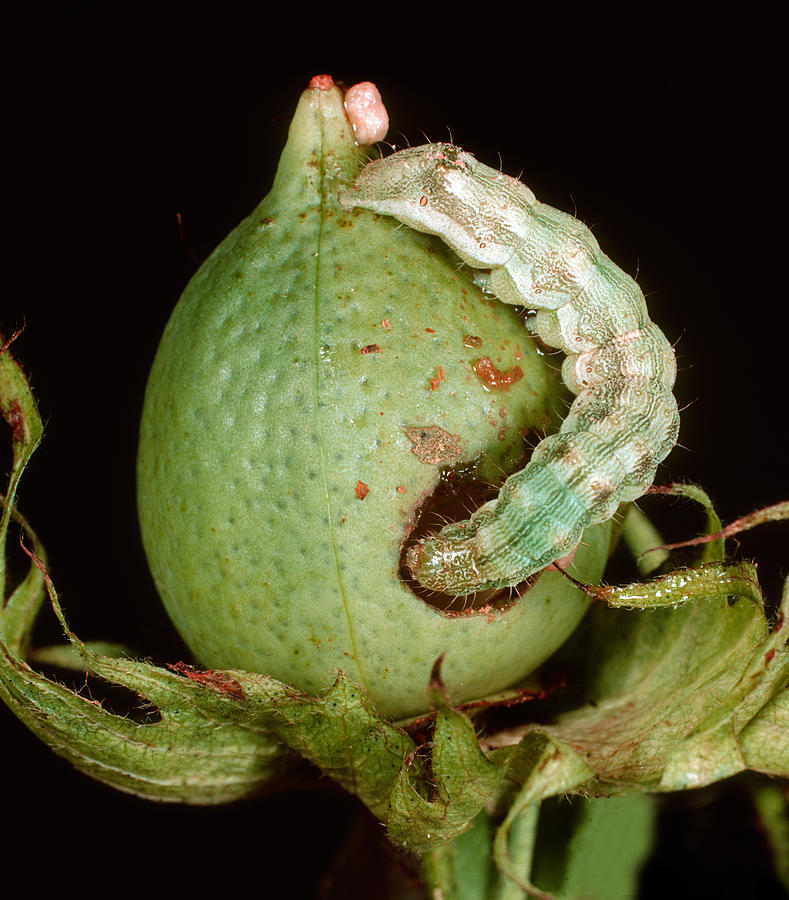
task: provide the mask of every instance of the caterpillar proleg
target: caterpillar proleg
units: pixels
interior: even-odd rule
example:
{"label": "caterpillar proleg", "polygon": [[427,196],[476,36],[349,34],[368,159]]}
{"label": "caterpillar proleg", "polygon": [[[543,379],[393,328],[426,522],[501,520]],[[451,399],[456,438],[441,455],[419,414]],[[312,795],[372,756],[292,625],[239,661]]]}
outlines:
{"label": "caterpillar proleg", "polygon": [[679,426],[678,406],[671,392],[677,371],[673,348],[649,317],[644,296],[635,281],[603,254],[590,230],[576,218],[539,202],[525,184],[481,163],[454,145],[441,143],[406,149],[366,165],[352,189],[341,193],[339,202],[392,216],[416,230],[440,236],[469,266],[486,271],[478,276],[501,301],[537,311],[529,326],[545,343],[566,353],[561,376],[576,397],[558,434],[547,437],[536,447],[528,464],[505,482],[497,499],[483,505],[466,521],[449,525],[410,549],[406,561],[415,578],[426,588],[457,595],[513,585],[575,549],[586,527],[610,518],[620,502],[638,498],[651,485],[657,467],[676,443]]}

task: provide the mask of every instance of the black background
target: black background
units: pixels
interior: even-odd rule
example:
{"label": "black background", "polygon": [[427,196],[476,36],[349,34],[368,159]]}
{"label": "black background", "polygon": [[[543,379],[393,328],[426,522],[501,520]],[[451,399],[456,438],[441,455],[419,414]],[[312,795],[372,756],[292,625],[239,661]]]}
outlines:
{"label": "black background", "polygon": [[[84,638],[116,638],[160,659],[188,658],[158,606],[140,548],[134,510],[134,462],[137,426],[145,380],[162,329],[198,258],[203,258],[268,190],[299,94],[314,74],[325,72],[346,83],[376,81],[391,114],[390,140],[399,145],[449,137],[491,164],[523,177],[541,200],[573,212],[593,227],[605,252],[640,280],[654,317],[677,347],[680,371],[676,392],[684,411],[680,441],[658,480],[693,480],[709,488],[725,520],[789,497],[785,366],[789,336],[786,278],[784,92],[778,77],[771,22],[720,21],[693,26],[681,19],[613,23],[517,20],[484,11],[416,10],[372,9],[304,8],[279,21],[230,8],[172,13],[83,4],[7,22],[4,37],[5,250],[0,326],[7,334],[26,324],[14,350],[30,374],[46,423],[46,437],[23,482],[19,501],[51,554],[51,569],[73,627]],[[9,854],[36,843],[31,881],[120,875],[135,884],[187,889],[219,874],[231,885],[255,876],[262,885],[290,860],[299,859],[289,896],[312,897],[318,872],[347,828],[355,805],[332,794],[287,794],[214,811],[163,807],[120,795],[71,771],[1,709],[0,763]],[[719,801],[698,793],[672,822],[661,863],[650,870],[643,896],[751,896],[717,868],[747,831],[748,808],[735,787]],[[787,572],[785,527],[774,525],[742,538],[742,554],[761,558],[764,581],[773,598]],[[57,640],[57,627],[44,624],[41,640]],[[772,896],[763,884],[753,896]],[[760,866],[758,841],[751,857]]]}

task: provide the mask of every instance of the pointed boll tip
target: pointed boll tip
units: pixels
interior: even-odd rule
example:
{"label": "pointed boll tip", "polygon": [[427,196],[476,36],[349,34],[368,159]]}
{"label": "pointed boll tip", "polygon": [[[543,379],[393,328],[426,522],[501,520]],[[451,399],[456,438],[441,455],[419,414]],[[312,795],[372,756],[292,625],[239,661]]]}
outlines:
{"label": "pointed boll tip", "polygon": [[315,90],[327,91],[334,87],[335,83],[331,75],[325,74],[319,74],[312,77],[309,84],[309,88]]}

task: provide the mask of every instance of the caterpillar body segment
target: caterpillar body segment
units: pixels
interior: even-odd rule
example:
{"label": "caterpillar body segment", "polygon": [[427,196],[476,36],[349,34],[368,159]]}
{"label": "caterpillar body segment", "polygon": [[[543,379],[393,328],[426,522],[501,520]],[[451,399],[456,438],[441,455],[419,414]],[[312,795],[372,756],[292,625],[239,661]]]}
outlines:
{"label": "caterpillar body segment", "polygon": [[515,584],[576,548],[586,527],[612,517],[619,503],[642,495],[652,482],[657,466],[676,443],[679,425],[678,407],[671,392],[676,374],[675,352],[659,328],[650,320],[644,296],[636,282],[605,256],[588,228],[570,215],[540,203],[523,183],[483,164],[452,144],[432,144],[401,151],[365,166],[352,190],[341,192],[340,201],[346,207],[360,206],[395,218],[417,230],[441,237],[470,267],[487,270],[479,280],[502,301],[536,310],[528,325],[545,343],[566,353],[561,376],[576,396],[559,433],[540,442],[527,466],[506,480],[497,499],[482,506],[465,522],[453,523],[410,549],[406,561],[415,578],[425,587],[456,596]]}

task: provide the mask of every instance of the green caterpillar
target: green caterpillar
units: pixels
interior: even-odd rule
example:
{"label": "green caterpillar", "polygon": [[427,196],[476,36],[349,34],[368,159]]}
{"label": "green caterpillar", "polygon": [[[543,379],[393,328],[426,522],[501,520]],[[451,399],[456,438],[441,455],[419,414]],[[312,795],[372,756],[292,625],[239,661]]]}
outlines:
{"label": "green caterpillar", "polygon": [[340,202],[347,208],[358,206],[394,217],[414,229],[439,236],[470,266],[487,271],[478,280],[503,302],[537,310],[530,327],[547,344],[565,351],[562,378],[576,397],[559,433],[542,440],[528,464],[505,482],[497,498],[479,508],[468,521],[451,524],[409,549],[406,562],[414,577],[426,588],[457,595],[513,585],[577,548],[585,527],[611,518],[620,502],[637,499],[652,483],[656,468],[677,442],[679,413],[671,391],[677,371],[673,348],[648,315],[645,299],[637,283],[603,254],[588,227],[570,215],[540,203],[525,184],[483,164],[454,145],[441,143],[406,149],[366,165],[352,189],[341,193]]}

